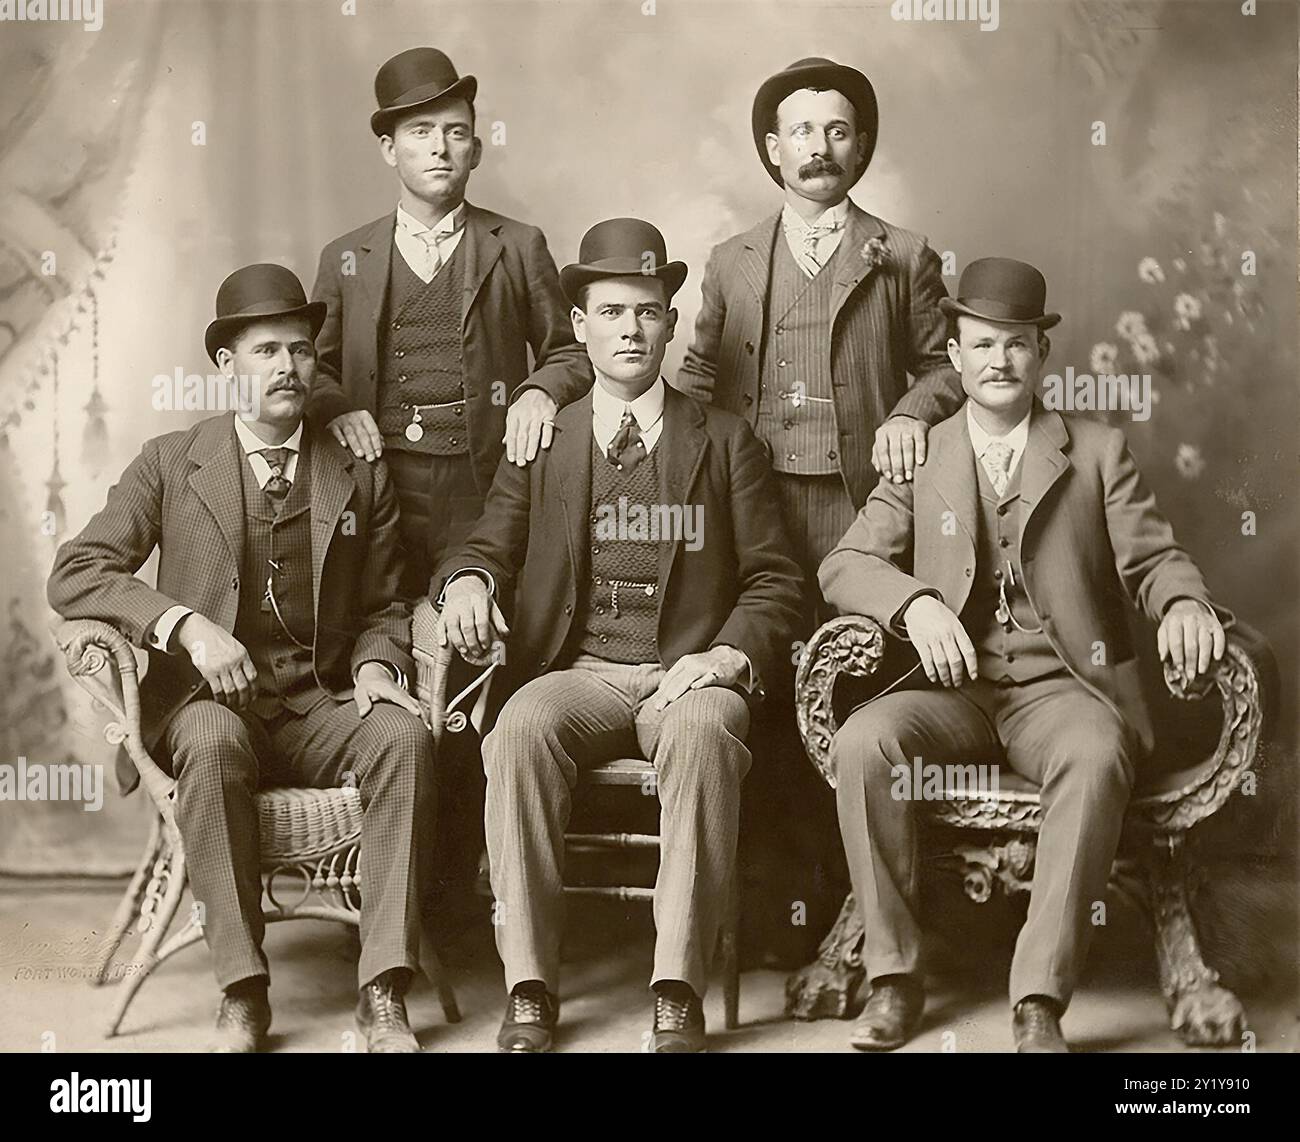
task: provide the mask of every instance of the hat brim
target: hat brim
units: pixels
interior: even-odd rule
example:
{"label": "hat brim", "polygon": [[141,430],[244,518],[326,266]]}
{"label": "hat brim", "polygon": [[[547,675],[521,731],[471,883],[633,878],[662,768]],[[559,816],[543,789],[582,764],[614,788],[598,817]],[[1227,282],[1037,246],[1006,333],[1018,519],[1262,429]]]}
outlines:
{"label": "hat brim", "polygon": [[855,107],[858,131],[868,136],[864,158],[852,185],[856,185],[869,166],[876,146],[879,122],[878,107],[874,89],[865,75],[847,65],[830,64],[783,71],[767,79],[760,87],[753,103],[751,123],[755,146],[764,169],[777,185],[783,185],[780,169],[771,163],[768,156],[766,137],[774,114],[781,101],[794,91],[806,88],[834,89],[845,95]]}
{"label": "hat brim", "polygon": [[976,302],[975,308],[950,298],[942,298],[939,302],[939,309],[950,318],[965,315],[998,324],[1031,324],[1045,330],[1058,324],[1061,319],[1060,313],[1048,313],[1032,316],[1013,313],[1005,307],[992,303],[984,303]]}
{"label": "hat brim", "polygon": [[405,94],[400,102],[377,110],[372,114],[370,122],[374,134],[378,137],[390,134],[394,122],[401,117],[442,99],[460,97],[473,104],[477,93],[477,81],[474,75],[465,75],[449,87],[433,91],[417,88]]}
{"label": "hat brim", "polygon": [[[325,302],[309,302],[301,306],[287,308],[271,303],[265,304],[265,312],[254,312],[250,311],[213,320],[205,332],[205,348],[215,364],[217,350],[228,343],[231,337],[242,327],[255,322],[304,315],[308,317],[311,326],[313,343],[323,325],[328,311]],[[255,305],[252,310],[263,308]]]}
{"label": "hat brim", "polygon": [[560,282],[563,293],[572,305],[580,306],[582,290],[589,282],[614,277],[655,277],[665,283],[669,302],[685,281],[689,270],[685,262],[677,261],[668,262],[647,274],[638,258],[613,258],[599,264],[588,264],[576,263],[565,266],[560,272]]}

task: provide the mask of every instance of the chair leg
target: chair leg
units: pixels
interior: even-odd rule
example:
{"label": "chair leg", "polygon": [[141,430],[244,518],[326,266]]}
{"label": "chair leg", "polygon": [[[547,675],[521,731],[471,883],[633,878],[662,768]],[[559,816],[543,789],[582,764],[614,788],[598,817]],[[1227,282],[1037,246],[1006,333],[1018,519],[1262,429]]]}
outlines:
{"label": "chair leg", "polygon": [[1157,837],[1147,859],[1156,934],[1156,947],[1160,984],[1169,1010],[1171,1027],[1188,1045],[1209,1046],[1240,1045],[1247,1032],[1245,1010],[1235,995],[1219,983],[1218,973],[1204,963],[1189,900],[1190,863],[1183,834]]}
{"label": "chair leg", "polygon": [[159,856],[163,844],[161,818],[155,815],[145,849],[128,886],[119,902],[94,964],[91,979],[91,986],[98,986],[117,981],[107,978],[109,967],[123,940],[131,923],[137,915],[149,873]]}
{"label": "chair leg", "polygon": [[459,1023],[462,1018],[454,990],[434,946],[433,941],[427,931],[422,933],[419,955],[420,966],[426,977],[437,991],[444,1017],[449,1024]]}
{"label": "chair leg", "polygon": [[740,976],[739,967],[739,950],[738,946],[740,913],[739,874],[734,874],[730,888],[726,914],[720,935],[722,967],[724,978],[724,1025],[727,1031],[736,1029],[739,1025]]}

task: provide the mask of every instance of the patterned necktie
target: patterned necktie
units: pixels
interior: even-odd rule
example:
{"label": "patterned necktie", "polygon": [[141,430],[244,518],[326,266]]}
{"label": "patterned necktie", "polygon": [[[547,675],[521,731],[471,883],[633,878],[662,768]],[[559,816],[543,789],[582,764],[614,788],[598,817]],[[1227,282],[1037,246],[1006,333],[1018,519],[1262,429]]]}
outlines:
{"label": "patterned necktie", "polygon": [[284,500],[293,485],[283,474],[291,450],[286,448],[265,448],[257,451],[268,464],[271,474],[263,489],[271,500],[278,515]]}
{"label": "patterned necktie", "polygon": [[996,494],[1000,497],[1004,494],[1010,478],[1010,465],[1013,454],[1011,446],[1001,441],[992,441],[980,457]]}
{"label": "patterned necktie", "polygon": [[442,267],[443,263],[438,243],[442,235],[434,230],[426,230],[418,235],[425,245],[426,249],[426,268],[430,276],[435,276]]}
{"label": "patterned necktie", "polygon": [[621,471],[630,473],[647,455],[638,424],[630,408],[626,407],[618,429],[606,453],[607,459]]}
{"label": "patterned necktie", "polygon": [[820,271],[824,263],[818,255],[818,242],[822,239],[843,229],[844,223],[842,222],[815,224],[805,228],[803,234],[803,257],[806,270],[810,270],[813,276]]}

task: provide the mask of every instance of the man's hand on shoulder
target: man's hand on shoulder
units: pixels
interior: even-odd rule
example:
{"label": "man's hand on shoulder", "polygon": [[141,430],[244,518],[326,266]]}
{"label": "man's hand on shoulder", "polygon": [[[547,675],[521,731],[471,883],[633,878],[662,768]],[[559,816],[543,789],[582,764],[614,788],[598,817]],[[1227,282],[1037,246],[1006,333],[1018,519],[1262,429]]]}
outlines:
{"label": "man's hand on shoulder", "polygon": [[173,636],[210,688],[216,701],[238,709],[246,708],[256,695],[257,671],[246,648],[230,633],[196,612],[191,612],[180,621]]}
{"label": "man's hand on shoulder", "polygon": [[871,458],[873,466],[885,479],[898,483],[913,480],[915,467],[925,462],[927,437],[929,426],[923,421],[907,415],[897,415],[888,418],[876,431]]}
{"label": "man's hand on shoulder", "polygon": [[383,439],[376,422],[368,410],[354,410],[336,417],[328,423],[328,429],[340,444],[352,451],[356,457],[371,461],[378,459],[383,450]]}
{"label": "man's hand on shoulder", "polygon": [[449,583],[443,592],[443,606],[437,622],[436,631],[439,646],[450,644],[466,661],[479,662],[491,654],[494,642],[505,639],[509,632],[504,616],[491,596],[486,583],[477,574],[462,574]]}
{"label": "man's hand on shoulder", "polygon": [[931,682],[939,682],[946,687],[959,687],[963,681],[963,667],[973,682],[978,676],[977,658],[974,646],[956,614],[941,601],[931,595],[922,595],[912,601],[904,613],[903,622],[907,635],[917,652],[924,670]]}
{"label": "man's hand on shoulder", "polygon": [[1222,625],[1211,607],[1191,598],[1179,598],[1168,607],[1157,631],[1157,646],[1160,659],[1168,662],[1190,682],[1210,669],[1211,661],[1220,661],[1226,649],[1226,636]]}
{"label": "man's hand on shoulder", "polygon": [[554,421],[558,408],[554,399],[543,389],[535,387],[526,390],[509,407],[507,412],[504,442],[508,461],[522,467],[534,460],[541,449],[548,449],[552,442]]}

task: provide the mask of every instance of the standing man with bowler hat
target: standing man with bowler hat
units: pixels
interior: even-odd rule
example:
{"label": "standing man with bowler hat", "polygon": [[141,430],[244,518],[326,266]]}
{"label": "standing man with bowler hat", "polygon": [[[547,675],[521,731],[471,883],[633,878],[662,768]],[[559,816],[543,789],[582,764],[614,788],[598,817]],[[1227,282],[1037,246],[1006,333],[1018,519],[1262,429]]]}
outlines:
{"label": "standing man with bowler hat", "polygon": [[[371,1052],[416,1052],[402,998],[418,957],[420,932],[415,869],[421,833],[433,809],[431,737],[407,688],[413,673],[409,611],[400,598],[396,500],[385,464],[363,464],[331,437],[302,421],[315,373],[314,339],[326,317],[324,304],[308,302],[298,277],[279,265],[259,264],[238,269],[222,283],[205,340],[209,355],[229,380],[254,378],[256,403],[148,441],[81,534],[60,547],[48,584],[49,603],[63,618],[106,620],[149,653],[149,666],[140,689],[144,741],[176,779],[176,814],[194,900],[204,906],[203,930],[222,992],[214,1050],[245,1053],[262,1047],[270,1024],[255,791],[263,784],[334,787],[351,775],[361,793],[364,861],[357,1020]],[[156,588],[134,577],[156,546],[159,553]],[[137,783],[130,765],[118,773],[127,792]]]}
{"label": "standing man with bowler hat", "polygon": [[[951,414],[961,401],[961,386],[945,355],[945,322],[937,303],[946,296],[939,259],[923,237],[866,213],[847,196],[869,166],[878,136],[878,108],[873,86],[859,70],[821,57],[798,60],[762,83],[752,103],[751,130],[760,163],[785,196],[781,210],[714,248],[705,271],[695,335],[677,379],[679,389],[745,417],[771,452],[779,507],[805,577],[805,621],[797,638],[806,640],[828,615],[816,583],[816,567],[847,529],[880,473],[896,481],[908,480],[925,457],[926,427]],[[820,784],[802,756],[787,681],[784,701],[769,708],[773,732],[765,736],[782,765],[763,769],[783,787],[751,790],[755,811],[783,810],[761,831],[775,867],[762,881],[775,888],[764,909],[747,909],[750,917],[771,916],[763,936],[773,959],[784,963],[810,949],[783,946],[799,934],[788,922],[790,901],[817,899],[814,915],[838,896],[825,876],[808,873],[836,859],[816,838],[834,834],[830,819],[815,824]],[[792,793],[803,808],[788,812]]]}
{"label": "standing man with bowler hat", "polygon": [[[624,218],[599,223],[582,238],[578,262],[561,271],[576,336],[590,356],[598,378],[591,394],[559,412],[554,446],[525,471],[502,462],[479,527],[441,567],[441,634],[463,654],[482,655],[495,638],[507,638],[506,685],[514,688],[484,744],[487,791],[486,823],[493,893],[500,913],[495,930],[510,995],[497,1046],[508,1053],[549,1050],[558,1019],[564,834],[580,769],[634,753],[654,763],[661,810],[661,860],[654,895],[655,927],[653,1052],[699,1051],[706,1045],[702,999],[733,872],[741,782],[748,770],[750,711],[783,654],[798,614],[799,575],[772,504],[771,472],[762,448],[742,418],[703,405],[667,386],[658,372],[678,316],[670,301],[688,272],[683,262],[668,262],[662,235],[646,221]],[[509,631],[494,599],[512,585],[514,602]]]}
{"label": "standing man with bowler hat", "polygon": [[406,558],[405,595],[421,598],[444,551],[462,540],[477,520],[503,450],[510,461],[523,465],[551,443],[555,411],[587,392],[593,379],[585,356],[574,340],[553,262],[541,230],[467,203],[466,185],[483,152],[475,130],[476,78],[459,75],[448,56],[435,48],[418,47],[402,52],[381,66],[374,85],[378,107],[369,120],[383,159],[396,172],[400,187],[397,209],[333,241],[322,252],[313,297],[329,310],[318,340],[322,374],[308,406],[308,416],[364,459],[386,455],[401,506],[400,530]]}
{"label": "standing man with bowler hat", "polygon": [[867,615],[913,646],[925,675],[856,709],[836,734],[831,750],[841,831],[866,934],[862,960],[872,990],[850,1040],[860,1050],[889,1050],[903,1045],[920,1027],[925,1002],[920,957],[918,809],[892,791],[918,762],[1004,763],[1040,788],[1042,814],[1028,913],[1009,972],[1014,1041],[1019,1052],[1066,1052],[1060,1021],[1082,968],[1097,902],[1103,901],[1136,769],[1153,744],[1152,721],[1143,701],[1129,621],[1134,606],[1157,626],[1160,657],[1190,682],[1223,655],[1229,614],[1214,607],[1201,574],[1178,544],[1136,467],[1121,430],[1080,415],[1065,417],[1038,404],[1035,394],[1058,314],[1046,312],[1046,282],[1035,267],[1008,258],[973,261],[961,275],[957,300],[941,303],[954,322],[948,350],[968,397],[964,408],[932,429],[928,459],[910,483],[881,482],[819,573],[825,597],[841,612]]}

